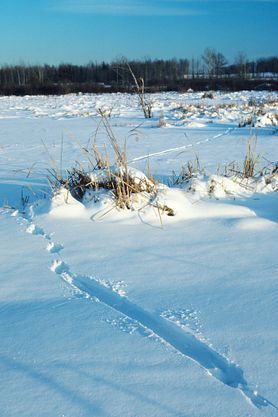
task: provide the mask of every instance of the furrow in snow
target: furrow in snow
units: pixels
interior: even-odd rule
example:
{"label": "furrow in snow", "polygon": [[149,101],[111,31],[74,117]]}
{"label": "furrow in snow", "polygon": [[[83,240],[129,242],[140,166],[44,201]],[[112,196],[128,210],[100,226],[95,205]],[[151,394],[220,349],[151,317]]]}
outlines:
{"label": "furrow in snow", "polygon": [[61,261],[55,261],[51,269],[63,278],[62,279],[74,287],[91,297],[95,297],[101,302],[126,316],[131,319],[137,321],[140,325],[149,330],[178,351],[185,356],[191,359],[207,370],[208,373],[226,385],[240,390],[243,395],[255,406],[259,408],[265,407],[271,405],[276,408],[275,406],[266,399],[250,389],[244,377],[242,369],[235,364],[229,361],[209,346],[195,337],[194,335],[185,331],[173,323],[162,317],[154,314],[138,306],[112,290],[104,286],[96,280],[90,277],[71,273],[68,265]]}

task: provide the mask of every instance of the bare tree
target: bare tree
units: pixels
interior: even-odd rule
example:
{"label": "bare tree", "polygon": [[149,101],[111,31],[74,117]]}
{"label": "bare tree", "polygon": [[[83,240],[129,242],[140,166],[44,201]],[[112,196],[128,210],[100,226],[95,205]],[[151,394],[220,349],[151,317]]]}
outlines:
{"label": "bare tree", "polygon": [[210,78],[211,78],[216,75],[216,57],[217,53],[214,49],[210,48],[206,48],[203,53],[202,58],[206,66],[207,73],[209,77]]}
{"label": "bare tree", "polygon": [[236,55],[235,60],[235,66],[237,74],[239,77],[244,79],[247,78],[247,70],[248,62],[247,55],[243,52],[241,51]]}
{"label": "bare tree", "polygon": [[216,55],[216,76],[218,77],[224,74],[224,70],[228,62],[224,55],[222,53],[218,52]]}
{"label": "bare tree", "polygon": [[216,77],[217,77],[223,74],[224,70],[224,68],[227,64],[227,60],[226,59],[222,53],[218,52],[214,49],[210,48],[206,48],[202,56],[202,58],[206,66],[207,72],[209,78]]}

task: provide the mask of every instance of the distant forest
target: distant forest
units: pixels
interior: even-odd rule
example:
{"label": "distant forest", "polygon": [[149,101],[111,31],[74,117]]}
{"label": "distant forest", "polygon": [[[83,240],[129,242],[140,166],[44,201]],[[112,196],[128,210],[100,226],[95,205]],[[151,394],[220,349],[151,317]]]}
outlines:
{"label": "distant forest", "polygon": [[110,63],[90,63],[86,65],[75,65],[64,63],[57,66],[49,65],[4,65],[0,67],[0,95],[68,94],[66,93],[91,92],[97,93],[106,92],[134,92],[134,80],[128,68],[129,65],[136,77],[143,79],[146,91],[185,91],[189,89],[198,90],[224,90],[229,91],[259,89],[278,90],[278,57],[261,58],[250,62],[244,53],[239,53],[232,64],[229,64],[224,55],[208,47],[200,59],[173,59],[167,60],[159,59],[153,60],[149,59],[128,61],[123,59],[117,60]]}

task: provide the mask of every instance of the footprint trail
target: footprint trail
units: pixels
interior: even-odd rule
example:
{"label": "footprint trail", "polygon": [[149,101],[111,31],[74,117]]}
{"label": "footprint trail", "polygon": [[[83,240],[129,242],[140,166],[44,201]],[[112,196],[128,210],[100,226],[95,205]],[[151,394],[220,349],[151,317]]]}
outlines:
{"label": "footprint trail", "polygon": [[51,241],[48,244],[46,249],[51,253],[61,253],[59,252],[63,249],[63,245],[59,243],[55,243]]}
{"label": "footprint trail", "polygon": [[54,261],[50,269],[57,274],[66,282],[71,286],[83,292],[86,296],[96,298],[101,302],[124,315],[128,318],[136,321],[144,328],[150,331],[157,336],[163,341],[172,346],[175,350],[194,361],[204,368],[209,374],[227,386],[238,389],[246,398],[250,402],[257,408],[262,408],[270,405],[276,408],[273,404],[256,392],[250,389],[247,382],[244,377],[242,369],[214,350],[191,333],[189,333],[172,322],[164,318],[142,308],[111,289],[106,287],[92,277],[72,273],[69,266],[62,261]]}
{"label": "footprint trail", "polygon": [[[278,409],[275,405],[259,394],[250,388],[244,376],[243,370],[237,365],[230,361],[192,333],[174,323],[164,316],[161,316],[142,308],[131,301],[120,291],[92,277],[73,273],[68,265],[60,259],[53,262],[50,269],[75,290],[82,293],[88,298],[97,299],[107,306],[122,314],[128,319],[133,320],[140,326],[147,331],[156,336],[165,343],[171,346],[178,352],[197,363],[208,372],[208,374],[227,386],[239,390],[251,404],[260,409],[269,406]],[[43,229],[31,221],[25,219],[27,228],[26,232],[34,235],[38,235],[44,238],[47,242],[46,250],[53,254],[59,254],[63,248],[62,244],[53,242],[50,235],[46,234]]]}

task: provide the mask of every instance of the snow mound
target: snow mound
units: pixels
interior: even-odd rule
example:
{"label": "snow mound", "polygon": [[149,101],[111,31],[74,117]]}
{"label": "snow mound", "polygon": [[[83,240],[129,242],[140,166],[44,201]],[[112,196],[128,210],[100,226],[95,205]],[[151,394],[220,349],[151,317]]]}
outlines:
{"label": "snow mound", "polygon": [[[103,171],[88,174],[91,180],[91,184],[99,180],[98,187],[93,187],[86,189],[80,202],[67,189],[62,187],[53,197],[51,207],[51,214],[58,217],[69,217],[67,218],[80,217],[89,218],[93,221],[105,221],[135,223],[139,221],[154,224],[174,223],[181,220],[201,218],[213,218],[217,217],[224,218],[230,217],[232,218],[251,217],[255,215],[253,211],[245,207],[222,204],[216,201],[198,201],[198,199],[192,199],[192,195],[186,190],[178,188],[171,188],[163,184],[157,183],[155,184],[146,177],[142,172],[132,168],[128,168],[128,173],[134,184],[138,184],[139,188],[128,196],[128,203],[122,205],[118,205],[114,191],[107,186],[106,179]],[[195,186],[199,188],[200,195],[204,195],[208,194],[208,185],[196,178]],[[215,187],[214,194],[223,197],[228,190],[223,187],[219,187],[218,191]]]}
{"label": "snow mound", "polygon": [[257,122],[256,123],[256,127],[265,127],[278,126],[278,111],[268,111],[267,113],[258,118]]}
{"label": "snow mound", "polygon": [[257,177],[245,178],[239,175],[228,176],[213,174],[207,180],[205,177],[201,178],[200,177],[194,178],[187,185],[188,190],[195,194],[200,198],[208,196],[218,199],[225,198],[230,196],[245,197],[251,196],[256,193],[261,193],[265,194],[278,191],[278,178],[277,167],[271,173]]}

